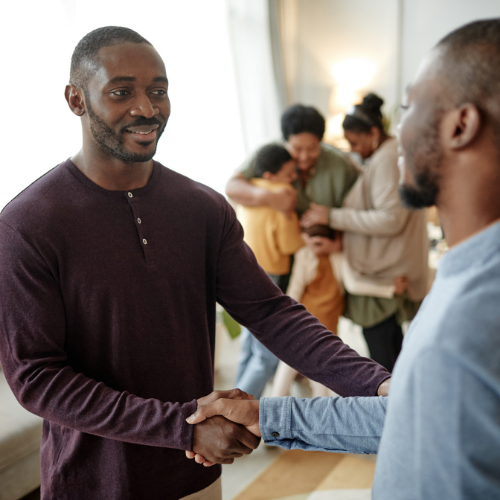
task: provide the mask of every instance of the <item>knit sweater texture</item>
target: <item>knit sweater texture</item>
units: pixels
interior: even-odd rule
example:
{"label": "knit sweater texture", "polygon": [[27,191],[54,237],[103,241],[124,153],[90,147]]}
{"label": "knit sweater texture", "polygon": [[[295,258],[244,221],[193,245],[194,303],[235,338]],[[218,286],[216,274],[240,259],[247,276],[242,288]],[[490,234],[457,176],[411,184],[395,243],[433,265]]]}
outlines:
{"label": "knit sweater texture", "polygon": [[277,355],[309,377],[318,380],[342,395],[375,395],[378,385],[390,375],[382,367],[360,356],[323,328],[302,306],[280,292],[261,269],[246,244],[232,208],[220,194],[156,163],[147,186],[127,192],[106,190],[90,181],[69,159],[40,178],[5,207],[0,216],[0,358],[7,381],[21,405],[44,419],[41,453],[42,498],[62,500],[177,499],[200,490],[214,482],[220,474],[220,467],[203,468],[185,457],[184,451],[192,448],[193,427],[184,420],[196,409],[196,399],[212,392],[215,333],[215,306],[217,301]]}

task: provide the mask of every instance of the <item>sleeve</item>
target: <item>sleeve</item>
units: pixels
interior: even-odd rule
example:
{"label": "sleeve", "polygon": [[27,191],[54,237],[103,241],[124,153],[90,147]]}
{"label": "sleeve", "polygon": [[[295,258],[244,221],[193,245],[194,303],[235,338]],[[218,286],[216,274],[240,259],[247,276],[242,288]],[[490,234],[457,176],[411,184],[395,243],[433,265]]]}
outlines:
{"label": "sleeve", "polygon": [[289,449],[299,449],[311,451],[323,451],[340,453],[377,454],[384,423],[388,398],[384,397],[358,398],[326,398],[303,399],[286,397],[284,398],[264,398],[260,399],[259,421],[260,431],[266,444]]}
{"label": "sleeve", "polygon": [[310,281],[308,278],[306,256],[304,252],[300,251],[295,256],[295,261],[293,266],[287,291],[287,295],[294,299],[296,301],[300,303],[306,287]]}
{"label": "sleeve", "polygon": [[391,375],[382,367],[373,361],[360,356],[329,331],[301,305],[281,292],[258,265],[252,252],[243,241],[242,229],[231,207],[225,203],[225,223],[221,240],[217,268],[216,299],[234,319],[250,330],[252,334],[280,359],[306,376],[330,388],[340,395],[369,396],[376,395],[378,386]]}
{"label": "sleeve", "polygon": [[294,212],[289,219],[281,212],[277,212],[277,242],[280,252],[284,255],[294,255],[300,248],[304,246],[304,241],[301,236],[299,220],[297,216]]}
{"label": "sleeve", "polygon": [[461,360],[455,354],[434,347],[418,354],[414,369],[413,387],[414,395],[414,435],[419,438],[413,450],[416,480],[419,490],[415,497],[420,500],[439,500],[445,498],[454,498],[464,500],[483,498],[497,498],[499,493],[500,441],[499,425],[500,405],[498,378],[495,382],[489,373],[471,359]]}
{"label": "sleeve", "polygon": [[255,158],[255,154],[252,154],[251,156],[244,160],[244,162],[237,168],[237,172],[242,174],[248,181],[256,177],[255,172],[254,166]]}
{"label": "sleeve", "polygon": [[138,444],[191,450],[193,428],[184,421],[196,408],[196,400],[184,404],[164,402],[154,399],[144,399],[124,391],[118,391],[75,371],[68,361],[65,346],[66,325],[64,304],[58,281],[53,273],[54,263],[48,264],[42,255],[15,230],[0,221],[0,357],[6,378],[14,394],[22,406],[29,411],[59,425],[83,432],[107,438]]}
{"label": "sleeve", "polygon": [[346,156],[346,169],[345,178],[344,189],[342,197],[342,200],[344,200],[349,192],[352,188],[356,182],[360,174],[360,170],[349,157]]}
{"label": "sleeve", "polygon": [[399,234],[403,229],[409,217],[409,210],[402,207],[398,192],[399,180],[399,172],[393,161],[393,157],[388,155],[379,161],[378,165],[372,165],[372,172],[367,172],[363,175],[370,175],[370,197],[374,209],[360,210],[352,208],[334,208],[330,210],[330,226],[335,229],[374,236],[391,236]]}

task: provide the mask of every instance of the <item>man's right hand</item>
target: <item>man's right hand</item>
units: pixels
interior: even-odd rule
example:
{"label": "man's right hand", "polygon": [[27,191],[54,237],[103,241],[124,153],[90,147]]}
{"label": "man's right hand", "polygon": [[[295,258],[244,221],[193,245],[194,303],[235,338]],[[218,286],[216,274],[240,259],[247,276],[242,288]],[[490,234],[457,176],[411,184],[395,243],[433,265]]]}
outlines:
{"label": "man's right hand", "polygon": [[297,202],[297,191],[290,189],[283,189],[278,191],[270,191],[266,192],[266,197],[267,205],[275,209],[284,213],[288,218],[292,215],[295,210]]}
{"label": "man's right hand", "polygon": [[256,436],[261,437],[259,425],[259,409],[260,405],[258,400],[245,400],[223,399],[218,399],[217,401],[204,405],[199,406],[195,413],[188,418],[187,422],[191,424],[195,424],[199,425],[208,419],[212,419],[215,416],[222,416],[232,422],[245,426],[250,432]]}
{"label": "man's right hand", "polygon": [[221,416],[215,416],[204,420],[194,426],[193,441],[193,451],[197,456],[202,457],[211,463],[228,464],[233,463],[234,459],[249,454],[259,446],[260,438],[256,436],[243,427],[226,419]]}

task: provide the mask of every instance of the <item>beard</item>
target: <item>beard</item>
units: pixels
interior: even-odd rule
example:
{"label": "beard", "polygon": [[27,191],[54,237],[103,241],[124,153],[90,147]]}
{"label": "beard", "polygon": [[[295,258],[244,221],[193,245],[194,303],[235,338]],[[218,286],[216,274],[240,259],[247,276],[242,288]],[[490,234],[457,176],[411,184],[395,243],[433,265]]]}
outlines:
{"label": "beard", "polygon": [[[145,162],[151,160],[156,153],[157,145],[159,139],[165,129],[165,125],[156,118],[150,118],[140,117],[132,123],[123,128],[120,133],[117,133],[102,120],[94,111],[90,103],[89,96],[86,95],[87,110],[90,122],[90,129],[93,136],[100,149],[114,158],[126,162]],[[127,127],[139,126],[143,125],[158,125],[158,133],[155,145],[154,150],[148,152],[143,154],[131,152],[124,146],[123,136]],[[138,142],[143,146],[148,146],[151,142]]]}
{"label": "beard", "polygon": [[416,139],[407,148],[407,153],[405,159],[407,163],[407,167],[412,174],[416,185],[401,184],[399,187],[399,194],[404,206],[411,209],[421,209],[426,207],[430,207],[436,204],[439,193],[439,168],[442,162],[443,156],[442,148],[439,143],[439,133],[440,113],[436,112],[432,123],[425,132],[419,133]]}

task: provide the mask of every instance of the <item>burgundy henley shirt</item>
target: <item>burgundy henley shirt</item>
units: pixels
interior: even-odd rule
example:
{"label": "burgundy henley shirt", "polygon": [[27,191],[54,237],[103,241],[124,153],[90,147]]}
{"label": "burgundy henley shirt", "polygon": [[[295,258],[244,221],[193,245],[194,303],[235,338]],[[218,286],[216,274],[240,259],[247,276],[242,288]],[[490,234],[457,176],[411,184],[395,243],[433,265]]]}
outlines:
{"label": "burgundy henley shirt", "polygon": [[389,374],[380,365],[358,355],[307,313],[303,307],[274,287],[242,239],[243,233],[231,207],[220,194],[156,163],[147,186],[127,192],[106,190],[91,182],[69,159],[40,178],[8,204],[0,216],[0,358],[8,382],[20,403],[28,410],[44,418],[41,452],[42,499],[72,500],[175,500],[209,486],[220,474],[220,467],[204,468],[185,458],[184,450],[191,450],[193,428],[184,421],[196,409],[196,399],[213,391],[213,368],[216,301],[280,358],[303,374],[328,386],[341,395],[373,396]]}

